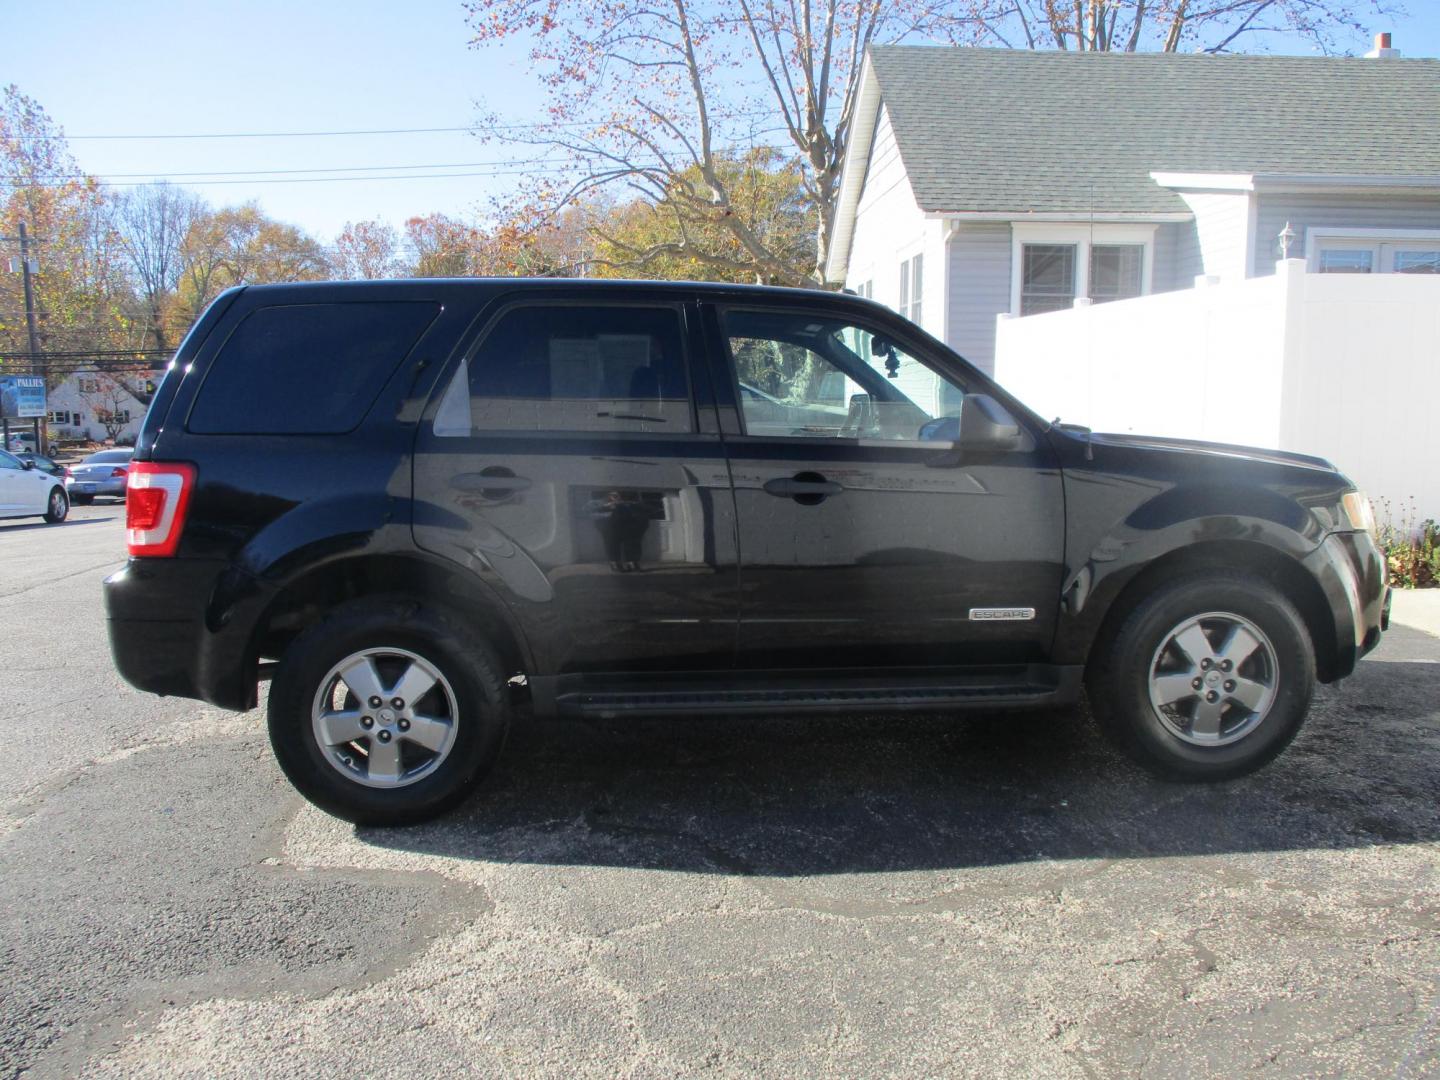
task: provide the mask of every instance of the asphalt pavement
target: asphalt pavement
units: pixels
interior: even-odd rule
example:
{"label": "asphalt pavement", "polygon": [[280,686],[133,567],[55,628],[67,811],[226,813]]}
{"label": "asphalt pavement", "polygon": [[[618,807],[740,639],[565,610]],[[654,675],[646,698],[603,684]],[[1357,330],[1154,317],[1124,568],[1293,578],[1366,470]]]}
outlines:
{"label": "asphalt pavement", "polygon": [[0,522],[0,997],[0,1076],[675,1076],[1440,1076],[1440,638],[1400,625],[1350,680],[1320,690],[1311,719],[1291,750],[1262,774],[1222,786],[1156,782],[1108,751],[1082,711],[1023,716],[525,724],[514,731],[497,774],[460,810],[432,825],[394,831],[359,829],[317,813],[290,791],[267,751],[261,712],[241,715],[131,691],[110,668],[98,583],[122,558],[122,506],[78,508],[65,526]]}

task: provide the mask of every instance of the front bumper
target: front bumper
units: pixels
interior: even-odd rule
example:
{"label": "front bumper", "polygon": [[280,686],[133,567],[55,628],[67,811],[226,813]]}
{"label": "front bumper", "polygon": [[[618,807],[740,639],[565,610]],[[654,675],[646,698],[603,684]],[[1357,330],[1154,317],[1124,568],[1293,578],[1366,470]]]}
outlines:
{"label": "front bumper", "polygon": [[1353,671],[1358,660],[1378,645],[1382,634],[1388,627],[1391,598],[1384,558],[1367,532],[1344,532],[1330,534],[1315,551],[1305,558],[1304,564],[1323,590],[1333,625],[1335,648],[1333,662],[1319,674],[1326,682],[1347,676]]}

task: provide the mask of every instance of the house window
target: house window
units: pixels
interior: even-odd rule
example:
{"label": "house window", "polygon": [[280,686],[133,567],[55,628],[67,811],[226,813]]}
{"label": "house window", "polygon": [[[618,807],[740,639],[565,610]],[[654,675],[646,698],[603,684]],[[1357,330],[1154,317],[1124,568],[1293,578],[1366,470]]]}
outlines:
{"label": "house window", "polygon": [[1320,250],[1318,269],[1320,273],[1369,274],[1374,272],[1375,253],[1369,249],[1357,248],[1341,248],[1337,247]]}
{"label": "house window", "polygon": [[855,289],[856,296],[868,299],[873,299],[874,291],[874,286],[873,279],[869,279],[858,284]]}
{"label": "house window", "polygon": [[1091,247],[1089,286],[1089,295],[1094,304],[1136,297],[1142,295],[1142,280],[1144,246],[1139,244],[1096,244]]}
{"label": "house window", "polygon": [[1099,224],[1016,222],[1012,224],[1012,280],[1011,313],[1023,316],[1068,309],[1081,297],[1098,304],[1141,296],[1151,292],[1155,224],[1103,223]]}
{"label": "house window", "polygon": [[1377,273],[1440,274],[1440,230],[1307,229],[1306,244],[1310,271],[1321,273],[1373,274]]}
{"label": "house window", "polygon": [[1394,272],[1401,273],[1435,274],[1440,273],[1440,248],[1427,250],[1397,250],[1394,254]]}
{"label": "house window", "polygon": [[922,320],[923,274],[923,254],[918,254],[900,263],[900,296],[899,313],[919,326]]}
{"label": "house window", "polygon": [[1076,261],[1076,245],[1050,244],[1025,244],[1022,248],[1022,277],[1020,315],[1044,313],[1071,307],[1076,295],[1075,267]]}

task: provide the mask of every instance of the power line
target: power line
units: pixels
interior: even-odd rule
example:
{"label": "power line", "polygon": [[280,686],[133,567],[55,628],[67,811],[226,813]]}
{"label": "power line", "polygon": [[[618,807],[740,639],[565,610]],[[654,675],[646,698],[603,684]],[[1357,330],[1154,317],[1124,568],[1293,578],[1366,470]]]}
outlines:
{"label": "power line", "polygon": [[[184,186],[204,186],[250,184],[282,184],[369,181],[393,181],[427,179],[532,175],[543,172],[560,172],[564,170],[559,167],[548,169],[507,169],[449,173],[430,173],[390,176],[351,176],[291,177],[279,179],[235,180],[190,180]],[[98,181],[98,187],[143,187],[161,180],[164,176],[156,176],[148,180],[122,181],[116,182]],[[42,182],[31,185],[37,187],[62,187],[63,183]]]}
{"label": "power line", "polygon": [[51,140],[108,140],[211,140],[220,139],[303,138],[450,133],[474,133],[478,130],[523,130],[529,128],[575,128],[594,127],[593,123],[558,124],[538,122],[494,125],[486,124],[457,127],[299,131],[181,133],[67,135],[63,134],[39,137]]}
{"label": "power line", "polygon": [[[167,178],[180,178],[206,176],[254,176],[311,173],[375,172],[417,169],[446,169],[488,167],[505,167],[535,165],[559,165],[553,159],[539,158],[440,164],[386,165],[245,170],[209,170],[193,172],[175,172],[162,174]],[[136,173],[62,173],[42,175],[33,178],[39,182],[82,180],[92,177],[113,179],[153,178],[158,174],[151,172]]]}
{"label": "power line", "polygon": [[368,135],[391,135],[472,132],[474,127],[436,127],[427,128],[267,132],[181,133],[144,134],[53,135],[44,138],[59,140],[113,141],[118,140],[200,140],[204,139],[326,137]]}
{"label": "power line", "polygon": [[[593,120],[562,123],[547,121],[522,122],[502,124],[478,123],[470,126],[391,129],[367,129],[300,131],[237,132],[67,135],[63,134],[33,136],[36,140],[56,141],[79,140],[93,141],[142,140],[193,140],[283,138],[303,138],[450,133],[474,133],[478,131],[502,131],[591,129],[599,126],[599,122]],[[771,115],[767,109],[720,112],[718,119],[737,120],[749,117]]]}

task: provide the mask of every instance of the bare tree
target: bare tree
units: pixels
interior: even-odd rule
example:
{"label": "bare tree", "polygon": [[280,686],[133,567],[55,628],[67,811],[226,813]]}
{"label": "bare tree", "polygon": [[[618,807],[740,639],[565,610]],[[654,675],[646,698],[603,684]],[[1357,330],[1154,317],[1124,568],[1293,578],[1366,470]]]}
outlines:
{"label": "bare tree", "polygon": [[102,372],[83,378],[80,396],[100,424],[105,428],[107,439],[112,441],[117,438],[131,418],[128,414],[132,396],[120,380]]}
{"label": "bare tree", "polygon": [[176,292],[185,267],[184,247],[192,225],[205,209],[203,201],[192,193],[163,182],[133,189],[115,200],[114,224],[120,245],[150,318],[150,331],[158,350],[169,351],[171,344],[164,317],[166,301]]}
{"label": "bare tree", "polygon": [[[466,5],[475,48],[499,48],[521,38],[548,100],[544,122],[518,126],[503,112],[486,118],[479,130],[492,138],[535,148],[534,171],[515,199],[499,208],[500,217],[524,235],[550,229],[559,212],[607,189],[642,199],[670,218],[670,237],[662,248],[635,250],[627,259],[633,268],[698,262],[725,276],[800,284],[817,282],[831,241],[840,172],[849,141],[862,58],[869,44],[915,41],[1076,50],[1170,50],[1198,47],[1217,52],[1259,46],[1285,32],[1327,50],[1363,40],[1363,17],[1396,11],[1392,0],[472,0]],[[802,171],[806,210],[813,216],[815,244],[803,262],[769,244],[734,191],[727,166],[763,148],[781,149]]]}
{"label": "bare tree", "polygon": [[[851,126],[862,58],[869,43],[908,40],[966,41],[982,29],[974,0],[498,0],[477,0],[467,5],[475,46],[498,46],[521,34],[531,41],[530,57],[550,98],[547,121],[520,130],[498,116],[481,125],[491,136],[544,149],[545,161],[505,217],[547,227],[559,212],[606,188],[627,189],[669,214],[676,238],[667,242],[667,255],[696,260],[732,275],[793,284],[816,284],[832,230],[836,189]],[[814,217],[815,243],[802,263],[769,245],[733,191],[731,163],[778,143],[801,165],[806,205]],[[718,228],[732,241],[720,248],[702,237]],[[641,266],[656,253],[641,251],[634,261]]]}
{"label": "bare tree", "polygon": [[337,277],[348,279],[375,279],[400,276],[405,269],[401,258],[399,236],[392,226],[380,221],[363,221],[356,223],[347,222],[335,242],[331,268]]}
{"label": "bare tree", "polygon": [[1212,53],[1265,48],[1280,37],[1299,38],[1328,54],[1366,40],[1366,17],[1387,17],[1402,12],[1401,5],[1383,0],[992,0],[982,0],[975,8],[984,29],[980,42],[1015,47],[1085,51],[1178,51],[1183,48]]}

